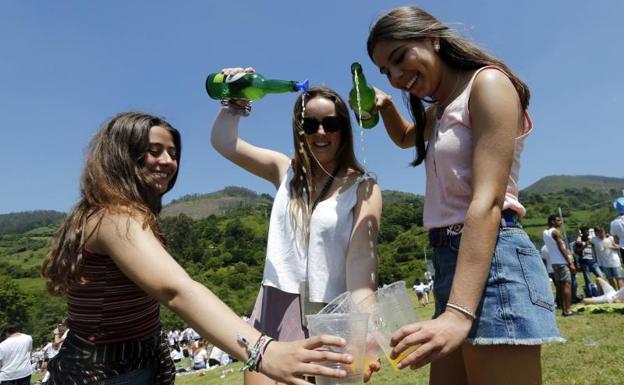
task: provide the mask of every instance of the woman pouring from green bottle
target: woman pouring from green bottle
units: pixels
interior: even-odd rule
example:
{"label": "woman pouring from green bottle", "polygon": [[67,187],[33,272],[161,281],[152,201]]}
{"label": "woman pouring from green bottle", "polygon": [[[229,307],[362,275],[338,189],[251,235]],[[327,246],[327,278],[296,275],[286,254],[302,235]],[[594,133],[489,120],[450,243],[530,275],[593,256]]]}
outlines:
{"label": "woman pouring from green bottle", "polygon": [[[249,100],[260,94],[257,90],[246,90],[257,76],[252,68],[229,68],[209,77],[208,84],[217,79],[227,85],[219,90],[210,84],[206,85],[211,95],[225,95],[223,106],[213,124],[211,142],[217,151],[235,164],[273,184],[277,190],[271,212],[266,259],[262,283],[250,322],[258,330],[280,341],[288,341],[304,338],[307,334],[303,314],[312,314],[345,290],[350,290],[355,298],[363,298],[377,288],[377,266],[376,243],[381,211],[381,194],[378,185],[357,161],[353,148],[353,138],[348,108],[342,98],[334,91],[325,87],[310,87],[296,98],[291,119],[294,147],[292,156],[276,151],[258,147],[239,138],[238,127],[241,116],[249,115],[250,106]],[[293,82],[289,84],[274,82],[264,90],[274,91],[279,90],[291,91],[304,90],[305,84]],[[275,384],[268,377],[257,373],[246,373],[245,384]],[[239,88],[236,94],[232,93],[233,84],[242,79],[248,84]],[[372,370],[378,369],[378,363],[372,363]]]}
{"label": "woman pouring from green bottle", "polygon": [[393,335],[393,359],[414,346],[418,348],[400,362],[399,367],[415,369],[430,363],[430,384],[541,384],[540,345],[561,340],[555,323],[554,302],[547,275],[539,254],[518,221],[527,212],[518,199],[519,160],[524,140],[533,126],[527,112],[530,94],[528,87],[501,61],[465,39],[426,12],[415,7],[402,7],[390,11],[376,22],[371,29],[367,44],[369,56],[393,87],[405,92],[414,121],[404,120],[389,95],[377,89],[377,105],[390,138],[400,148],[417,147],[417,156],[413,166],[425,163],[427,182],[423,219],[434,251],[436,309],[434,319],[404,326]]}

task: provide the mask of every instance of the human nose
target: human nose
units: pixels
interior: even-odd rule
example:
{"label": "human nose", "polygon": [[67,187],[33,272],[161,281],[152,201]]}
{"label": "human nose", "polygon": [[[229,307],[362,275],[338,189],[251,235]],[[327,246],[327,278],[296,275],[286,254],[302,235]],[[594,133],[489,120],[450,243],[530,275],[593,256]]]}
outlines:
{"label": "human nose", "polygon": [[171,155],[168,151],[163,151],[158,158],[158,163],[162,165],[164,165],[175,164],[177,161],[175,157]]}

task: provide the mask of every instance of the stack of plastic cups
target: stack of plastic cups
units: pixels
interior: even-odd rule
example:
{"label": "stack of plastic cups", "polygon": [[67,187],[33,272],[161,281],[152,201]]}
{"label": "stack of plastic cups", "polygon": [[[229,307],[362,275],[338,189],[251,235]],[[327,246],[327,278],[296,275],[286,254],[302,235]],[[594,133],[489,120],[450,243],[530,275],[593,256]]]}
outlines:
{"label": "stack of plastic cups", "polygon": [[392,335],[400,328],[408,324],[418,322],[413,303],[408,294],[404,281],[399,281],[383,287],[376,292],[368,296],[357,304],[360,311],[370,313],[370,325],[371,333],[374,337],[381,348],[394,370],[398,370],[396,366],[400,361],[417,349],[417,346],[413,346],[402,352],[400,356],[393,360],[389,358],[392,350],[390,343]]}

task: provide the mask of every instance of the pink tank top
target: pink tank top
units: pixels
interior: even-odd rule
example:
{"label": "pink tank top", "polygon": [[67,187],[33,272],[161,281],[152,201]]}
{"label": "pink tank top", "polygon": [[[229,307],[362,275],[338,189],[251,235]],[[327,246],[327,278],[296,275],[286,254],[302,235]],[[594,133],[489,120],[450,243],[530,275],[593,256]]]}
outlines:
{"label": "pink tank top", "polygon": [[[473,154],[471,124],[468,104],[472,86],[476,75],[484,69],[494,69],[504,72],[500,68],[493,66],[486,66],[477,70],[462,93],[455,98],[446,108],[441,118],[434,123],[429,141],[425,162],[427,181],[424,209],[424,226],[428,228],[434,228],[463,223],[472,197],[472,158]],[[532,121],[525,110],[522,126],[518,130],[512,164],[507,185],[503,209],[512,209],[521,217],[525,216],[526,210],[518,200],[518,181],[520,161],[520,155],[524,145],[524,140],[532,128]]]}

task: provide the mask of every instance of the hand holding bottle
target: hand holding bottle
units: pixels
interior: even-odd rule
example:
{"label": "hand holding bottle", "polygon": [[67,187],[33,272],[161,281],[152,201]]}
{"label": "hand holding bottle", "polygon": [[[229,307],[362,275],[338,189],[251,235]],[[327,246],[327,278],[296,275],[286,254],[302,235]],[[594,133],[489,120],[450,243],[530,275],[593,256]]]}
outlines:
{"label": "hand holding bottle", "polygon": [[391,105],[393,102],[392,97],[388,94],[376,87],[373,87],[375,92],[375,111],[377,111],[381,112]]}
{"label": "hand holding bottle", "polygon": [[[225,68],[220,71],[226,78],[231,77],[235,77],[239,74],[251,73],[255,73],[255,69],[252,67],[248,67],[244,68],[240,67],[235,67],[231,68]],[[223,99],[222,101],[226,100],[231,103],[244,110],[251,111],[251,101],[246,99]]]}

